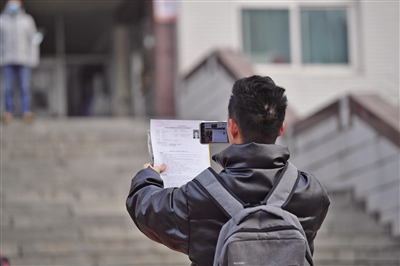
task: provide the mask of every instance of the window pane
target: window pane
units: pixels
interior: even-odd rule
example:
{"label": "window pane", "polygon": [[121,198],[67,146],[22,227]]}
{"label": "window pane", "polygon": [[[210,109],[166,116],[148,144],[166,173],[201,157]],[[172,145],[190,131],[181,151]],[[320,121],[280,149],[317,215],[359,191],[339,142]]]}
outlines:
{"label": "window pane", "polygon": [[244,52],[253,62],[262,63],[289,63],[291,60],[290,49],[289,26],[289,15],[288,10],[243,10],[242,12],[243,44]]}
{"label": "window pane", "polygon": [[328,64],[335,63],[348,63],[348,52],[347,29],[347,23],[346,10],[301,10],[301,27],[302,49],[302,61],[307,64],[318,63]]}

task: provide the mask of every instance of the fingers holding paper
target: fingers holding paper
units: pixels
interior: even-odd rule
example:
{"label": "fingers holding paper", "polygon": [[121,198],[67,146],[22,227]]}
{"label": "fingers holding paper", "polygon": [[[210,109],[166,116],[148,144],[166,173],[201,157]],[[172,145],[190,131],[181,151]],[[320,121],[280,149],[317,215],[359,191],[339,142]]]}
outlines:
{"label": "fingers holding paper", "polygon": [[160,174],[161,173],[166,170],[167,165],[164,163],[161,165],[152,166],[150,163],[147,163],[143,165],[143,169],[145,169],[149,167],[156,171],[156,172]]}

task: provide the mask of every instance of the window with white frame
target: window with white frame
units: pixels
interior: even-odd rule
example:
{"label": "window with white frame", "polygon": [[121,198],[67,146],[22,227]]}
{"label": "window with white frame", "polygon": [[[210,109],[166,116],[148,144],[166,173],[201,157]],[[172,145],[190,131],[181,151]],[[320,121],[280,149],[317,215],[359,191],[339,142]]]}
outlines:
{"label": "window with white frame", "polygon": [[[349,64],[349,53],[347,8],[300,8],[295,10],[283,9],[242,9],[242,29],[243,51],[254,63],[267,64],[292,63],[292,56],[291,51],[298,51],[301,64],[305,65],[320,64]],[[293,29],[289,28],[292,24],[290,22],[291,16],[290,12],[299,12],[292,18],[297,18],[294,24],[298,26]],[[292,35],[300,36],[300,42],[293,41]],[[298,45],[297,49],[291,49],[293,45]],[[298,34],[294,34],[293,31],[298,31]]]}
{"label": "window with white frame", "polygon": [[290,44],[289,17],[289,10],[243,10],[242,14],[243,30],[243,48],[246,55],[248,55],[253,62],[262,63],[291,63]]}

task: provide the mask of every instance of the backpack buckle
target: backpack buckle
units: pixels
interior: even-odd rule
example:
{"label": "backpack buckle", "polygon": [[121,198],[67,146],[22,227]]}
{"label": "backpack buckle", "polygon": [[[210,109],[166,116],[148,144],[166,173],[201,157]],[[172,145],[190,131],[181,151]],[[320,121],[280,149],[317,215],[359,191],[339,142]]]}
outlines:
{"label": "backpack buckle", "polygon": [[262,204],[259,204],[255,203],[257,204],[245,203],[243,206],[243,208],[249,208],[259,206]]}

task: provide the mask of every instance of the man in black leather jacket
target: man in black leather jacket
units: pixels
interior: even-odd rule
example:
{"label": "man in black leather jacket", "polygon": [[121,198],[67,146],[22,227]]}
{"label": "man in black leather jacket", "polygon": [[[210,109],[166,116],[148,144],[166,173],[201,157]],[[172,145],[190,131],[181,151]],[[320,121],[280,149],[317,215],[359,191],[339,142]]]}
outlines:
{"label": "man in black leather jacket", "polygon": [[[253,76],[236,81],[233,87],[228,107],[228,122],[227,129],[230,146],[212,158],[224,168],[218,175],[211,169],[234,194],[245,203],[258,204],[264,199],[279,176],[289,158],[289,152],[287,148],[274,144],[278,136],[282,135],[284,128],[284,120],[287,103],[284,89],[278,86],[268,77]],[[155,166],[146,163],[133,179],[126,203],[129,214],[141,232],[151,239],[165,245],[173,250],[187,254],[194,265],[204,266],[212,265],[217,241],[220,229],[229,219],[205,192],[195,182],[191,181],[179,188],[163,188],[163,182],[159,174],[166,169],[167,165]],[[283,208],[298,217],[306,233],[311,250],[313,251],[313,241],[327,213],[330,202],[326,191],[312,174],[299,171],[297,185]]]}

